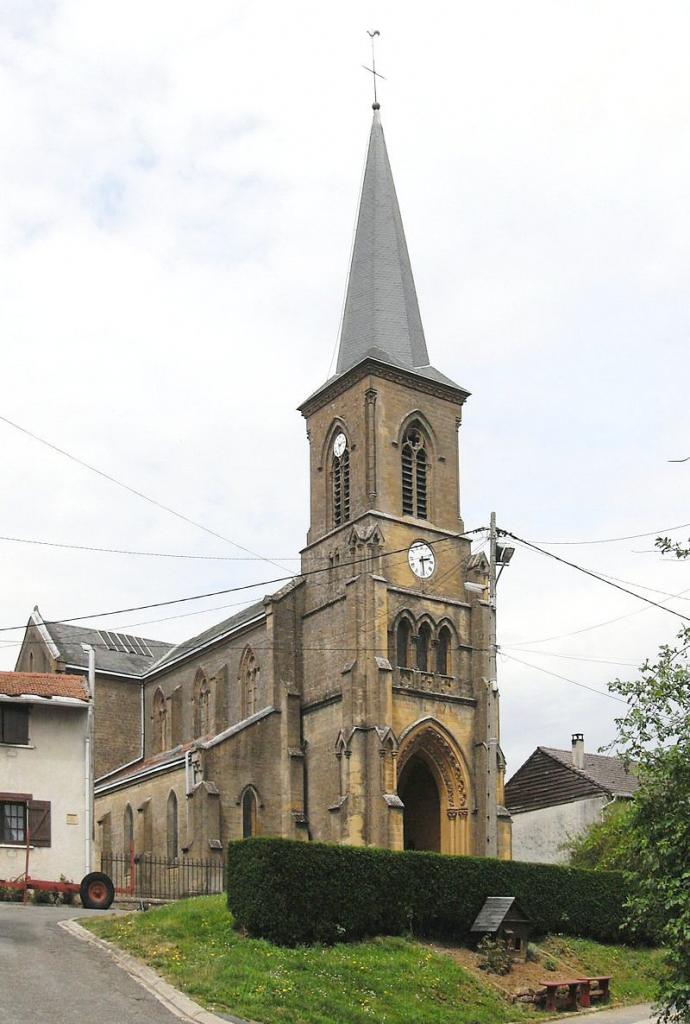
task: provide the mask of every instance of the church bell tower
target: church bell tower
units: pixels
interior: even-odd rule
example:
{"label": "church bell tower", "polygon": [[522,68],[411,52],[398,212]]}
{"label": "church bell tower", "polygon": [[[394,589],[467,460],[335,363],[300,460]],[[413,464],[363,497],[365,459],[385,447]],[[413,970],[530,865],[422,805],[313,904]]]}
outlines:
{"label": "church bell tower", "polygon": [[[304,648],[303,717],[311,821],[320,839],[455,853],[487,853],[487,833],[499,834],[499,853],[509,850],[509,820],[488,823],[486,724],[492,697],[488,681],[489,602],[486,558],[473,556],[461,515],[458,440],[463,406],[469,393],[430,364],[406,241],[378,107],[375,103],[360,199],[335,374],[302,404],[310,446],[310,527],[302,561],[305,585],[302,635]],[[489,777],[497,778],[500,816],[502,769],[500,762]]]}

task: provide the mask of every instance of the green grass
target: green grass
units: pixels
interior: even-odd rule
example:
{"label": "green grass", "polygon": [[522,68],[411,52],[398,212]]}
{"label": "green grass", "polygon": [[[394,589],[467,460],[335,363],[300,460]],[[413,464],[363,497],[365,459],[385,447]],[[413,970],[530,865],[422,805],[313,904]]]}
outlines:
{"label": "green grass", "polygon": [[641,947],[606,945],[590,940],[564,936],[550,936],[538,945],[546,957],[551,956],[559,961],[559,971],[562,964],[566,964],[578,974],[604,974],[612,976],[611,988],[614,1001],[632,1004],[653,1001],[657,995],[657,981],[662,969],[663,951]]}
{"label": "green grass", "polygon": [[235,932],[223,896],[187,900],[142,914],[82,922],[90,930],[147,962],[180,989],[211,1010],[231,1013],[268,1024],[358,1024],[375,1021],[387,1024],[505,1024],[527,1020],[532,1014],[505,1002],[492,987],[476,979],[449,958],[403,938],[383,938],[365,942],[324,947],[282,948],[261,940],[243,938]]}

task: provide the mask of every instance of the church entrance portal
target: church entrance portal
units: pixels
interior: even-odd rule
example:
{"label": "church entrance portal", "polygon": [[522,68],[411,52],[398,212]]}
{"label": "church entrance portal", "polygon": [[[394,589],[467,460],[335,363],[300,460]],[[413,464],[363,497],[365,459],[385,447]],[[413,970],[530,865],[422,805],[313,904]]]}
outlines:
{"label": "church entrance portal", "polygon": [[397,756],[398,776],[397,791],[403,803],[403,845],[404,849],[427,850],[448,854],[466,854],[470,852],[468,790],[467,776],[462,755],[454,739],[439,721],[429,718],[421,721],[403,734]]}
{"label": "church entrance portal", "polygon": [[404,804],[403,824],[404,838],[404,849],[441,852],[441,824],[440,820],[441,806],[438,788],[432,773],[422,757],[416,756],[411,759],[406,766],[398,787],[399,794]]}

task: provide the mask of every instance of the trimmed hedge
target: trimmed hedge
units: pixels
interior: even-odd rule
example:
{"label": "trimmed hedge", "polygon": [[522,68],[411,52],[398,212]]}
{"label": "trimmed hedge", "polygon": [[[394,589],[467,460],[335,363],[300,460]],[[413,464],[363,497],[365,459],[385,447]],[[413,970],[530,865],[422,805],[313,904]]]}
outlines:
{"label": "trimmed hedge", "polygon": [[268,838],[256,838],[232,842],[228,847],[227,872],[228,904],[238,928],[285,946],[353,940],[367,936],[400,934],[410,930],[418,936],[467,941],[472,924],[487,895],[514,895],[532,922],[536,933],[558,932],[605,941],[630,939],[623,929],[624,903],[629,893],[629,883],[621,872],[601,872],[559,866],[420,852],[402,852]]}

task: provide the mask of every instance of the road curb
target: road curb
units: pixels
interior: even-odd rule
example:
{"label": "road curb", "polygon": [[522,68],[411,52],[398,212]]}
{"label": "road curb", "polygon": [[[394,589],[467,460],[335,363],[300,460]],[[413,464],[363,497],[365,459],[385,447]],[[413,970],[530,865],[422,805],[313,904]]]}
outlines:
{"label": "road curb", "polygon": [[257,1024],[232,1015],[219,1016],[205,1009],[165,980],[156,972],[134,956],[123,951],[113,944],[94,935],[73,919],[56,922],[58,926],[81,940],[98,947],[113,959],[116,964],[151,994],[173,1014],[183,1020],[195,1024],[227,1024]]}

